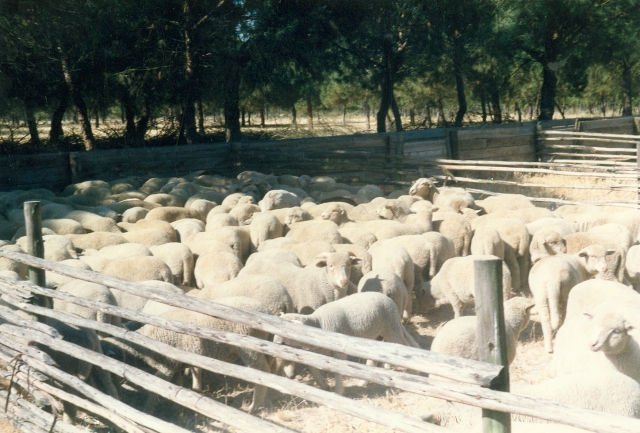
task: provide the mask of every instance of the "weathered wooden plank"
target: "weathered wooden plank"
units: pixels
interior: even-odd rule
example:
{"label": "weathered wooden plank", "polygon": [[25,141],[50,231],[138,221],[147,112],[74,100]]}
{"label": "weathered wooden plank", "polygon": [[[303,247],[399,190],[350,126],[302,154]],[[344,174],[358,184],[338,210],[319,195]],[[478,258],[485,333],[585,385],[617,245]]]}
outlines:
{"label": "weathered wooden plank", "polygon": [[483,385],[490,383],[497,373],[495,366],[443,355],[419,349],[387,344],[377,341],[370,341],[339,334],[331,333],[311,327],[301,327],[272,316],[255,313],[251,314],[245,311],[212,302],[171,293],[127,280],[63,265],[7,250],[0,250],[0,256],[16,260],[31,266],[36,266],[65,275],[94,282],[171,305],[188,309],[246,325],[258,329],[298,341],[301,337],[306,341],[313,341],[315,346],[354,356],[361,357],[451,378],[459,381]]}
{"label": "weathered wooden plank", "polygon": [[481,128],[477,128],[461,129],[457,131],[458,138],[460,141],[473,139],[488,138],[501,138],[533,135],[535,131],[535,126],[532,122],[528,124],[522,124],[515,126],[497,126]]}
{"label": "weathered wooden plank", "polygon": [[634,128],[633,117],[629,116],[629,117],[614,118],[610,119],[588,120],[580,120],[578,124],[579,131],[621,134],[634,134]]}
{"label": "weathered wooden plank", "polygon": [[460,159],[468,159],[501,160],[503,157],[519,155],[530,154],[534,152],[530,146],[521,146],[515,147],[507,147],[487,149],[469,150],[464,149],[459,151]]}
{"label": "weathered wooden plank", "polygon": [[532,136],[506,137],[489,139],[485,138],[481,138],[472,140],[460,140],[458,144],[459,146],[460,152],[467,150],[489,149],[505,147],[529,146],[533,149],[535,145],[534,137]]}

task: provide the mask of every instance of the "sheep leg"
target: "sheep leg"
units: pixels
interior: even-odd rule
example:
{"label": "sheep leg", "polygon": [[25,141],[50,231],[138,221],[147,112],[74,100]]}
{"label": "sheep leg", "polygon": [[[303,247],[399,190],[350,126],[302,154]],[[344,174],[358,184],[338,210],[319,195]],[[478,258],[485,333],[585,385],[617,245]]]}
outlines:
{"label": "sheep leg", "polygon": [[548,353],[553,353],[553,330],[551,325],[551,321],[549,307],[549,300],[546,296],[542,297],[536,296],[535,299],[536,307],[542,328],[545,347]]}
{"label": "sheep leg", "polygon": [[[344,393],[344,388],[342,375],[338,373],[334,374],[335,379],[335,383],[334,392],[339,395],[343,395]],[[337,354],[337,353],[333,355],[338,359],[341,359],[346,360],[347,356],[343,354]]]}
{"label": "sheep leg", "polygon": [[451,298],[451,303],[454,313],[454,318],[458,318],[462,317],[463,309],[464,311],[465,304],[462,302],[457,298],[453,298],[452,300]]}
{"label": "sheep leg", "polygon": [[517,257],[518,268],[520,275],[520,279],[519,283],[521,291],[528,287],[528,273],[529,275],[531,265],[530,252],[526,251],[525,255]]}
{"label": "sheep leg", "polygon": [[202,392],[202,370],[201,368],[191,367],[190,370],[191,370],[192,380],[192,390],[200,392],[201,390]]}
{"label": "sheep leg", "polygon": [[[269,373],[271,373],[270,363],[267,360],[264,354],[257,353],[257,352],[241,350],[239,354],[241,360],[245,366]],[[254,387],[252,402],[248,408],[249,413],[254,413],[259,409],[263,407],[267,392],[267,388],[263,385],[255,384]]]}
{"label": "sheep leg", "polygon": [[317,385],[323,390],[328,391],[329,387],[325,379],[317,368],[309,366],[308,367],[308,368],[313,377],[316,382]]}
{"label": "sheep leg", "polygon": [[512,287],[514,291],[518,292],[521,288],[521,278],[520,267],[516,258],[514,250],[512,248],[505,244],[505,256],[504,260],[508,267],[511,273],[512,279]]}

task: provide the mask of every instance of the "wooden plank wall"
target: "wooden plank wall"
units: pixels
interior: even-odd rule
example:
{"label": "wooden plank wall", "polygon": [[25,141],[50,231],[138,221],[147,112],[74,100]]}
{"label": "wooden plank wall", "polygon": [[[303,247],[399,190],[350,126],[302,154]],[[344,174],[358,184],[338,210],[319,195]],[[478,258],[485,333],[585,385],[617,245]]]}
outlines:
{"label": "wooden plank wall", "polygon": [[535,139],[536,125],[534,121],[525,123],[513,124],[501,126],[495,126],[459,129],[456,131],[455,144],[457,159],[464,160],[488,160],[534,162],[536,157],[535,146]]}
{"label": "wooden plank wall", "polygon": [[76,152],[70,154],[72,177],[74,183],[90,179],[101,179],[107,181],[129,176],[159,177],[178,176],[199,170],[212,170],[218,173],[227,174],[230,170],[229,162],[231,143],[217,143],[213,144],[185,145],[177,146],[136,148],[107,150],[96,150],[89,152]]}
{"label": "wooden plank wall", "polygon": [[[634,135],[638,133],[634,120],[635,118],[630,116],[613,119],[602,119],[592,120],[588,119],[582,120],[578,120],[576,126],[576,131],[580,132],[597,133],[617,134]],[[611,143],[598,143],[598,147],[625,148],[631,148],[635,146],[633,144]],[[593,145],[593,143],[575,140],[577,144]]]}
{"label": "wooden plank wall", "polygon": [[46,188],[56,192],[62,191],[67,184],[68,186],[70,179],[70,172],[69,157],[67,153],[47,153],[45,154],[9,155],[0,157],[0,191],[25,190],[40,188]]}

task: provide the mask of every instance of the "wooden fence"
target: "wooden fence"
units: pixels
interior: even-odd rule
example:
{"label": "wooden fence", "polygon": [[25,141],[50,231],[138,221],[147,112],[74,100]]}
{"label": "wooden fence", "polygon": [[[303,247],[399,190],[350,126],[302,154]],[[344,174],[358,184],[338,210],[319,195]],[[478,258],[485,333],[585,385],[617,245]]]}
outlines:
{"label": "wooden fence", "polygon": [[[33,305],[28,300],[34,295],[59,299],[112,315],[219,342],[236,345],[247,349],[332,372],[381,384],[424,396],[435,397],[495,411],[525,415],[601,433],[640,432],[640,420],[604,414],[550,401],[488,389],[500,371],[501,367],[392,344],[356,338],[289,323],[276,317],[247,311],[160,290],[141,284],[60,264],[1,249],[0,257],[18,261],[33,267],[100,284],[163,303],[243,324],[290,339],[335,352],[387,363],[430,375],[425,376],[361,365],[353,362],[245,336],[199,327],[77,297],[28,283],[0,277],[0,291],[6,304],[29,314],[61,320],[68,324],[84,327],[147,347],[179,362],[269,387],[402,432],[444,432],[448,430],[411,417],[375,407],[272,374],[185,352],[117,327]],[[58,407],[57,398],[67,401],[129,432],[187,432],[183,428],[135,409],[93,388],[56,368],[44,352],[24,345],[26,339],[94,365],[151,392],[169,397],[177,404],[242,431],[291,432],[291,430],[225,405],[208,396],[183,388],[100,354],[61,340],[55,330],[37,321],[27,320],[7,309],[0,309],[0,316],[6,323],[0,326],[0,358],[7,366],[1,373],[10,383],[5,402],[5,415],[21,425],[23,431],[46,432],[77,432],[73,427],[52,417],[36,406],[25,404],[24,392],[42,404]],[[71,394],[53,385],[53,378],[78,394]],[[459,382],[439,381],[432,376],[449,378]]]}

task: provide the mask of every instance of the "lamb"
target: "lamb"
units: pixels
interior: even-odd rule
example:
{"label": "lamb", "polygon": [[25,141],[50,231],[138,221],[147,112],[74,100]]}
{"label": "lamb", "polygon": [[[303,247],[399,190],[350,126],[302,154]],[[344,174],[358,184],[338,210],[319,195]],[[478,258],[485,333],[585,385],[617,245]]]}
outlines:
{"label": "lamb", "polygon": [[118,227],[127,232],[131,232],[141,230],[152,229],[156,229],[161,231],[165,233],[170,242],[177,242],[177,234],[175,230],[171,224],[165,221],[159,220],[150,220],[145,218],[145,219],[139,221],[134,224],[126,223],[122,222],[118,223]]}
{"label": "lamb", "polygon": [[176,237],[178,242],[185,243],[187,239],[193,235],[201,232],[205,231],[205,225],[202,221],[195,219],[183,219],[170,223],[176,232]]}
{"label": "lamb", "polygon": [[[448,321],[438,332],[431,345],[430,351],[468,359],[479,360],[477,349],[477,321],[475,316],[465,316]],[[530,311],[534,304],[524,297],[514,297],[504,302],[504,312],[508,365],[512,363],[516,355],[516,345],[520,332],[526,328],[530,319]]]}
{"label": "lamb", "polygon": [[121,216],[121,221],[128,223],[134,223],[145,218],[149,211],[150,210],[142,207],[135,206],[123,212]]}
{"label": "lamb", "polygon": [[350,280],[356,287],[363,276],[372,270],[372,257],[367,250],[357,245],[347,244],[333,244],[333,249],[337,252],[345,252],[350,253],[361,260],[361,262],[352,266]]}
{"label": "lamb", "polygon": [[569,221],[563,219],[550,217],[536,220],[532,222],[525,224],[528,232],[532,236],[538,231],[544,229],[551,229],[563,236],[568,234],[575,233],[576,229],[575,224]]}
{"label": "lamb", "polygon": [[245,266],[249,266],[253,262],[265,259],[275,261],[288,262],[295,265],[299,267],[303,267],[297,255],[293,252],[289,250],[282,248],[270,248],[262,251],[257,252],[250,255],[245,264]]}
{"label": "lamb", "polygon": [[221,283],[235,278],[243,267],[242,263],[236,255],[225,252],[211,252],[199,257],[195,264],[194,272],[196,287],[201,288],[218,283]]}
{"label": "lamb", "polygon": [[201,299],[215,301],[222,298],[237,296],[243,296],[258,300],[272,311],[279,313],[294,313],[293,302],[286,288],[276,279],[262,275],[246,275],[248,276],[238,277],[223,283],[206,286],[201,290],[197,297]]}
{"label": "lamb", "polygon": [[568,296],[566,319],[580,315],[584,312],[593,311],[600,305],[611,305],[615,303],[615,311],[625,315],[634,326],[640,327],[640,295],[630,287],[616,281],[596,280],[587,280],[575,286],[571,291]]}
{"label": "lamb", "polygon": [[[74,279],[57,287],[57,291],[63,293],[104,303],[113,306],[118,305],[113,293],[106,286],[81,280]],[[106,314],[102,312],[54,298],[53,301],[53,308],[57,310],[89,319],[120,326],[121,322],[119,317]]]}
{"label": "lamb", "polygon": [[504,259],[504,244],[497,230],[489,227],[480,227],[475,230],[471,242],[470,251],[472,255],[493,255],[502,259]]}
{"label": "lamb", "polygon": [[120,231],[113,219],[100,216],[90,212],[75,210],[68,213],[63,217],[70,219],[72,219],[80,223],[87,232],[102,232],[119,233]]}
{"label": "lamb", "polygon": [[353,226],[347,227],[340,227],[339,232],[344,242],[356,245],[368,250],[372,244],[374,244],[377,240],[376,236],[369,230],[363,227]]}
{"label": "lamb", "polygon": [[330,221],[321,221],[314,220],[310,221],[305,221],[296,223],[289,226],[289,231],[286,235],[287,238],[292,238],[298,242],[313,241],[311,240],[324,241],[330,243],[342,243],[342,238],[338,230],[338,226],[334,223]]}
{"label": "lamb", "polygon": [[410,293],[414,290],[415,282],[415,271],[414,264],[408,252],[403,246],[388,240],[377,242],[368,250],[372,257],[372,271],[379,271],[388,268],[402,279]]}
{"label": "lamb", "polygon": [[148,280],[158,280],[173,283],[173,276],[170,269],[161,259],[151,256],[137,256],[139,257],[120,258],[108,261],[104,267],[100,272],[110,275],[136,282]]}
{"label": "lamb", "polygon": [[282,189],[280,190],[272,190],[266,193],[262,200],[259,203],[260,209],[264,212],[273,209],[278,209],[299,206],[301,205],[300,198],[294,193]]}
{"label": "lamb", "polygon": [[151,253],[165,262],[171,271],[175,283],[179,285],[191,286],[194,273],[195,260],[194,256],[189,247],[182,243],[171,242],[163,244],[150,247]]}
{"label": "lamb", "polygon": [[[43,235],[44,251],[44,259],[57,262],[65,260],[79,258],[75,250],[74,245],[66,236],[60,235]],[[16,242],[23,250],[27,249],[27,237],[22,237]]]}
{"label": "lamb", "polygon": [[556,338],[554,361],[557,373],[563,375],[581,371],[591,371],[616,370],[628,376],[636,381],[640,382],[640,347],[637,340],[628,334],[636,328],[622,315],[603,305],[590,312],[585,312],[581,315],[576,315],[566,321],[558,331]]}
{"label": "lamb", "polygon": [[169,223],[182,219],[189,218],[199,219],[204,221],[200,212],[194,209],[189,209],[182,207],[169,206],[165,207],[160,207],[151,209],[144,219],[147,220],[158,220],[165,221]]}
{"label": "lamb", "polygon": [[[263,354],[243,349],[236,346],[215,342],[211,340],[171,331],[150,325],[145,325],[136,332],[142,335],[172,346],[182,350],[217,359],[227,362],[234,362],[239,358],[246,366],[270,373],[269,363]],[[166,380],[170,380],[175,374],[183,369],[184,364],[163,356],[151,350],[114,337],[103,339],[102,344],[104,352],[112,354],[122,359],[125,354],[132,355],[157,371],[156,375]],[[171,320],[177,320],[202,327],[237,333],[267,340],[269,334],[247,326],[223,320],[199,313],[180,309],[175,309],[163,313],[161,317]],[[232,297],[215,301],[229,306],[266,314],[276,314],[258,301],[244,297]],[[256,385],[252,402],[248,409],[251,413],[262,407],[266,394],[266,388],[262,385]],[[192,367],[194,391],[204,389],[201,379],[201,370]],[[145,405],[145,412],[151,413],[155,405],[156,395],[150,394]]]}
{"label": "lamb", "polygon": [[308,314],[324,304],[346,296],[349,286],[349,281],[351,266],[360,262],[360,259],[353,257],[347,253],[324,253],[318,255],[316,263],[301,268],[289,263],[264,260],[253,262],[250,266],[246,266],[239,272],[238,277],[249,275],[265,275],[275,278],[283,284],[291,296],[295,311],[302,314]]}
{"label": "lamb", "polygon": [[514,290],[518,291],[524,288],[527,284],[526,280],[528,273],[530,260],[529,255],[530,236],[525,225],[521,221],[511,218],[487,219],[483,220],[480,216],[474,223],[474,230],[482,227],[495,229],[499,234],[504,243],[504,260],[511,272]]}
{"label": "lamb", "polygon": [[549,353],[553,352],[553,336],[562,324],[566,310],[565,306],[571,289],[577,284],[598,275],[606,273],[608,269],[605,256],[616,252],[599,245],[589,245],[576,254],[564,254],[547,257],[537,262],[532,268],[529,275],[529,286],[534,296],[538,314],[541,322],[545,344],[545,348]]}
{"label": "lamb", "polygon": [[[590,372],[582,372],[554,378],[534,385],[513,384],[510,391],[515,394],[552,400],[567,404],[575,405],[584,409],[600,411],[616,415],[634,418],[640,418],[640,385],[625,375],[611,371],[602,371],[597,374]],[[481,426],[478,421],[482,418],[480,408],[456,403],[452,403],[439,399],[429,399],[428,409],[425,414],[421,416],[423,420],[443,427],[466,431],[481,431]],[[539,431],[546,433],[552,431],[549,424],[542,420],[521,415],[511,415],[512,421],[520,421],[545,423],[545,428]],[[560,424],[558,432],[566,432],[571,431],[565,426]],[[531,432],[523,429],[522,432]],[[527,424],[532,426],[536,424]]]}
{"label": "lamb", "polygon": [[448,237],[454,244],[456,255],[461,257],[469,255],[472,236],[472,227],[468,220],[460,214],[452,211],[442,210],[433,214],[433,229],[438,232]]}
{"label": "lamb", "polygon": [[428,232],[421,235],[433,244],[434,248],[434,253],[436,260],[435,268],[436,274],[439,272],[445,262],[449,259],[455,257],[455,247],[452,241],[444,235],[438,232]]}
{"label": "lamb", "polygon": [[249,221],[249,228],[251,243],[251,252],[256,252],[261,244],[266,240],[278,238],[283,236],[284,228],[282,224],[277,218],[276,216],[267,212],[263,213],[259,212],[260,213],[255,213]]}
{"label": "lamb", "polygon": [[234,207],[230,210],[228,215],[234,218],[237,222],[237,226],[249,225],[246,221],[251,219],[254,214],[261,212],[261,208],[254,204],[248,203],[240,204]]}
{"label": "lamb", "polygon": [[597,244],[605,246],[607,249],[614,250],[614,253],[609,255],[606,259],[608,272],[599,278],[610,280],[624,281],[624,275],[626,259],[626,250],[613,238],[588,232],[580,232],[563,236],[566,243],[567,249],[567,253],[571,254],[575,253],[588,245]]}
{"label": "lamb", "polygon": [[[49,271],[45,271],[45,277],[46,287],[51,288],[55,288],[61,285],[73,280],[73,278],[53,272]],[[86,263],[78,259],[69,259],[58,262],[61,264],[87,270],[92,270],[92,268]]]}
{"label": "lamb", "polygon": [[72,234],[66,235],[71,241],[76,249],[83,250],[93,249],[100,250],[107,246],[127,243],[127,240],[123,237],[121,233],[99,232],[76,235]]}
{"label": "lamb", "polygon": [[[440,270],[431,281],[423,283],[416,287],[415,294],[414,311],[425,313],[429,310],[447,304],[451,305],[456,319],[461,317],[466,304],[473,303],[475,296],[475,282],[474,261],[485,259],[498,259],[494,256],[467,256],[465,257],[455,257],[446,261]],[[502,260],[502,289],[504,302],[511,297],[511,276],[506,265]]]}
{"label": "lamb", "polygon": [[531,240],[529,248],[532,266],[533,265],[543,258],[554,255],[567,253],[566,242],[560,233],[553,229],[541,229],[534,234]]}
{"label": "lamb", "polygon": [[[419,346],[404,327],[396,304],[384,294],[375,292],[362,292],[335,301],[322,306],[310,315],[294,314],[286,314],[280,317],[286,320],[329,331],[362,338],[375,339],[381,339],[387,342],[401,344],[417,348]],[[316,368],[310,368],[317,382],[324,390],[329,388]],[[344,391],[341,375],[336,374],[334,391],[341,395]],[[346,355],[335,353],[336,357],[346,359]],[[283,339],[276,338],[275,342],[282,342]]]}
{"label": "lamb", "polygon": [[407,251],[414,265],[414,286],[431,279],[436,275],[436,253],[435,246],[425,237],[421,235],[407,235],[390,238],[386,242],[401,245]]}
{"label": "lamb", "polygon": [[388,269],[384,269],[379,271],[371,271],[365,274],[361,279],[357,287],[357,292],[378,292],[387,295],[395,303],[402,318],[405,323],[410,320],[412,312],[412,300],[413,294],[409,292],[405,284],[395,273]]}

